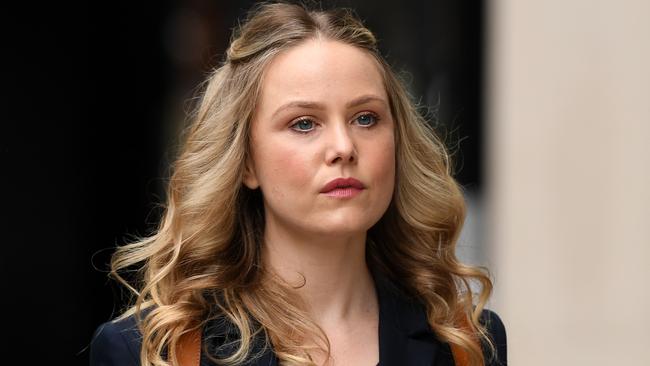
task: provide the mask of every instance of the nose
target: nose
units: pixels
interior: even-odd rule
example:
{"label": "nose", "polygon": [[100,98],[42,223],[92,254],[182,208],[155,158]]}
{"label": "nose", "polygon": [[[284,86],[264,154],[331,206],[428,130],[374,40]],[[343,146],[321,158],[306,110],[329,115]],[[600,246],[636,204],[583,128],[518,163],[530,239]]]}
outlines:
{"label": "nose", "polygon": [[328,165],[339,163],[343,163],[344,164],[356,162],[357,158],[357,153],[354,141],[349,131],[347,123],[336,123],[328,134],[328,147],[326,155],[326,160]]}

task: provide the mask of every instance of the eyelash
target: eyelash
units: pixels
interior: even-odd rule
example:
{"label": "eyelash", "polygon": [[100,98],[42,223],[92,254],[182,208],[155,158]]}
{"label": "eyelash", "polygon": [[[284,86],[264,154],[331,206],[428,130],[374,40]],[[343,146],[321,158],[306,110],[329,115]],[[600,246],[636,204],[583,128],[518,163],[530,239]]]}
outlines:
{"label": "eyelash", "polygon": [[[370,128],[376,125],[380,120],[380,119],[377,115],[373,113],[368,112],[357,116],[355,119],[355,121],[362,117],[371,116],[374,120],[373,124],[368,125],[361,125],[365,128]],[[307,134],[312,132],[314,128],[305,131],[303,130],[299,130],[292,128],[291,127],[295,126],[299,123],[305,121],[309,121],[313,123],[313,120],[309,118],[301,118],[298,120],[290,126],[291,130],[299,134]]]}

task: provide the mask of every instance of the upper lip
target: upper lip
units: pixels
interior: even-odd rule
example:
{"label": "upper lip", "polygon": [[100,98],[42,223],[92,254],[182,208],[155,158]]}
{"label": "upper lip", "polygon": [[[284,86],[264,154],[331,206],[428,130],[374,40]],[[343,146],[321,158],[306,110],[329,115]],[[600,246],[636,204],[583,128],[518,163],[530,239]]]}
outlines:
{"label": "upper lip", "polygon": [[320,193],[325,193],[333,190],[337,188],[353,187],[359,189],[364,189],[365,187],[363,183],[356,179],[352,177],[346,178],[337,178],[329,182],[321,189]]}

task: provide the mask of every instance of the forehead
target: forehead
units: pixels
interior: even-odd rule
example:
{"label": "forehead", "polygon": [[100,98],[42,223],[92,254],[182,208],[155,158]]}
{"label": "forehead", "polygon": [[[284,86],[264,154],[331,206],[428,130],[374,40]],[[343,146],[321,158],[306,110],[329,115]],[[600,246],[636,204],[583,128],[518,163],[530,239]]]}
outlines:
{"label": "forehead", "polygon": [[344,104],[350,100],[365,94],[374,94],[386,99],[386,94],[383,81],[377,61],[367,52],[355,47],[337,41],[318,39],[312,39],[304,42],[281,52],[272,60],[265,70],[258,107],[263,111],[288,101],[296,99],[309,100],[335,105],[339,103]]}

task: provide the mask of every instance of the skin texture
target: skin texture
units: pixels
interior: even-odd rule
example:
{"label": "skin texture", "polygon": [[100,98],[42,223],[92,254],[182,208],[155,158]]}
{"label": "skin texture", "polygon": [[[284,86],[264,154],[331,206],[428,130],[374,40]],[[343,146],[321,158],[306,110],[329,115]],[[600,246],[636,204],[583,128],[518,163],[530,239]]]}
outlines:
{"label": "skin texture", "polygon": [[[377,339],[378,307],[374,285],[365,261],[366,231],[379,220],[389,206],[393,194],[395,178],[395,151],[394,124],[378,64],[370,55],[359,49],[336,41],[317,39],[306,41],[277,55],[265,70],[260,97],[251,126],[250,155],[243,182],[250,189],[261,189],[264,200],[266,223],[264,238],[263,260],[286,280],[297,285],[305,284],[298,290],[309,305],[314,319],[325,331],[332,342],[338,363],[371,364],[378,356],[378,348],[368,347],[368,339]],[[344,199],[329,197],[319,192],[325,184],[338,177],[355,177],[366,186],[357,196]],[[363,340],[367,354],[359,354],[360,345],[353,340]],[[295,101],[308,102],[303,105],[284,106]]]}
{"label": "skin texture", "polygon": [[[272,222],[278,222],[304,235],[342,235],[365,231],[373,225],[385,211],[392,195],[394,180],[394,145],[393,124],[381,76],[372,58],[354,47],[331,41],[312,40],[288,50],[276,57],[266,71],[262,86],[262,92],[253,121],[251,146],[255,172],[245,181],[249,188],[261,186],[268,214],[273,216]],[[368,188],[352,200],[336,200],[319,194],[319,189],[333,178],[352,176],[362,181]],[[323,104],[325,110],[296,107],[282,109],[276,113],[278,108],[292,101],[307,101]],[[366,95],[377,96],[381,101],[374,100],[353,108],[346,108],[344,104]],[[362,116],[372,112],[380,118],[375,125],[368,127],[374,117]],[[298,126],[290,126],[302,118],[309,119],[311,123],[304,121]],[[304,135],[293,130],[312,130]]]}

